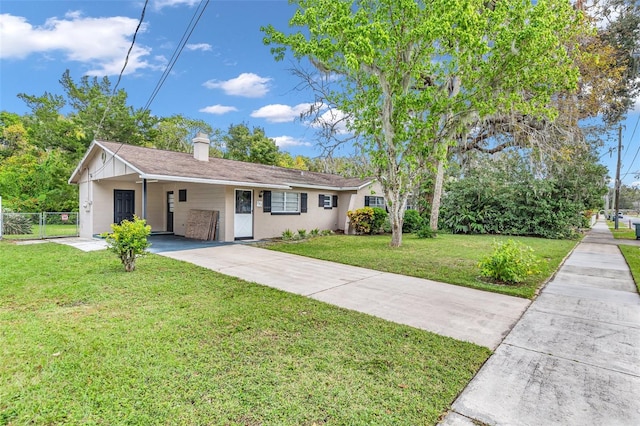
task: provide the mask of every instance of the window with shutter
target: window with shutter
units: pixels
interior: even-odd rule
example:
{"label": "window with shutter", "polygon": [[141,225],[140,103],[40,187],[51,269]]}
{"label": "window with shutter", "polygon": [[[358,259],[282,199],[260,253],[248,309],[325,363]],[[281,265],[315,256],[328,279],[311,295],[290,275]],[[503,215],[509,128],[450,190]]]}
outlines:
{"label": "window with shutter", "polygon": [[263,212],[266,213],[270,213],[271,211],[271,191],[264,191],[263,194]]}
{"label": "window with shutter", "polygon": [[301,213],[307,213],[308,210],[307,205],[307,193],[301,193],[300,196],[300,209]]}
{"label": "window with shutter", "polygon": [[385,208],[385,206],[384,197],[376,196],[365,196],[365,206],[374,207]]}
{"label": "window with shutter", "polygon": [[303,194],[292,192],[284,192],[272,191],[270,197],[270,212],[273,214],[299,214],[301,211],[301,195]]}
{"label": "window with shutter", "polygon": [[338,197],[337,195],[333,195],[332,198],[332,206],[333,208],[337,208],[338,206]]}

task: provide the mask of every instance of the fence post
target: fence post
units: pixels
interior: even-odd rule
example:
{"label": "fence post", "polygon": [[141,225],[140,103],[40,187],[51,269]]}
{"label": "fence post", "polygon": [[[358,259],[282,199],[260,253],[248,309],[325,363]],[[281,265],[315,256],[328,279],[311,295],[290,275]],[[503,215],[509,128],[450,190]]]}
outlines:
{"label": "fence post", "polygon": [[40,239],[44,239],[44,214],[42,211],[39,216],[39,220],[40,224],[39,228],[40,232]]}

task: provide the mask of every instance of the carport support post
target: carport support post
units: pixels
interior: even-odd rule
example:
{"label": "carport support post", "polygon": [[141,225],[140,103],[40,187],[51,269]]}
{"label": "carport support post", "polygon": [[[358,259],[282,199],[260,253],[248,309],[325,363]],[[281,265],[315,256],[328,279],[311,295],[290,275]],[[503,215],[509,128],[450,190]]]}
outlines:
{"label": "carport support post", "polygon": [[142,184],[142,219],[145,220],[147,219],[147,179],[143,177]]}

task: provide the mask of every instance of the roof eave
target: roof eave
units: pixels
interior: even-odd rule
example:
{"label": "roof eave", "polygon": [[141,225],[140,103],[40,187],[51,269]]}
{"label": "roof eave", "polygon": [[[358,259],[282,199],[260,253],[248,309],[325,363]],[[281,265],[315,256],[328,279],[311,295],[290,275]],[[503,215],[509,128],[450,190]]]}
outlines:
{"label": "roof eave", "polygon": [[68,184],[77,184],[80,179],[80,175],[78,178],[76,181],[76,175],[79,175],[83,167],[84,164],[87,159],[92,153],[96,144],[95,140],[91,142],[91,143],[84,155],[73,172],[71,176],[68,181]]}
{"label": "roof eave", "polygon": [[[116,152],[112,151],[104,145],[99,142],[101,141],[93,140],[82,159],[72,174],[68,182],[70,185],[78,182],[74,179],[79,172],[84,166],[84,164],[87,159],[93,152],[96,148],[96,146],[102,149],[112,157],[107,161],[112,161],[113,159],[117,159],[133,170],[135,173],[143,174],[143,171],[138,168],[131,163],[125,160],[121,157],[117,155],[117,149]],[[100,170],[102,170],[103,166]]]}
{"label": "roof eave", "polygon": [[216,185],[238,186],[263,188],[284,189],[291,189],[291,186],[284,184],[276,184],[260,183],[239,181],[235,181],[214,179],[198,178],[179,176],[160,175],[148,174],[140,174],[139,178],[143,179],[175,182],[198,183]]}
{"label": "roof eave", "polygon": [[342,191],[357,191],[369,185],[373,181],[369,181],[364,184],[359,186],[348,187],[330,186],[322,185],[318,185],[299,183],[291,183],[287,182],[287,185],[294,187],[323,190]]}

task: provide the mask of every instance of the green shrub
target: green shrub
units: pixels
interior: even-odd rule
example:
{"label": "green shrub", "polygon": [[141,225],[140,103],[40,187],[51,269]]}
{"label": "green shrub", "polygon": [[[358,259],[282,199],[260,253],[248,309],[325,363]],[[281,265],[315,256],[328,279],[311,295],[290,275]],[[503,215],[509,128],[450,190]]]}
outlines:
{"label": "green shrub", "polygon": [[297,239],[298,239],[302,240],[307,238],[307,233],[306,229],[298,229],[297,234]]}
{"label": "green shrub", "polygon": [[292,240],[294,236],[293,232],[289,229],[285,229],[282,233],[282,237],[281,235],[282,240]]}
{"label": "green shrub", "polygon": [[112,233],[104,233],[100,235],[105,238],[109,249],[119,256],[126,272],[130,272],[135,270],[135,261],[136,257],[142,256],[150,245],[147,239],[151,231],[151,227],[147,225],[145,220],[134,216],[133,221],[124,220],[119,224],[111,224]]}
{"label": "green shrub", "polygon": [[418,238],[435,238],[437,235],[436,231],[433,230],[428,224],[424,223],[423,224],[415,233]]}
{"label": "green shrub", "polygon": [[495,281],[507,283],[518,283],[524,280],[528,276],[539,272],[538,267],[539,261],[535,256],[532,248],[510,239],[505,242],[498,243],[494,242],[494,252],[479,262],[480,274]]}
{"label": "green shrub", "polygon": [[417,210],[409,209],[404,212],[403,227],[403,233],[412,233],[418,231],[422,226],[424,221]]}
{"label": "green shrub", "polygon": [[370,233],[378,233],[385,230],[383,228],[388,217],[388,214],[385,209],[377,207],[373,207],[373,215]]}
{"label": "green shrub", "polygon": [[317,228],[310,230],[309,235],[312,237],[316,237],[320,235],[320,230]]}
{"label": "green shrub", "polygon": [[29,216],[18,213],[14,213],[6,210],[5,208],[3,215],[2,228],[2,235],[18,235],[31,234],[33,233],[31,220]]}
{"label": "green shrub", "polygon": [[323,230],[319,233],[323,236],[327,236],[335,234],[334,233],[334,231],[330,230]]}
{"label": "green shrub", "polygon": [[392,230],[390,218],[389,219],[388,215],[384,222],[382,228],[383,233],[389,234],[392,233]]}
{"label": "green shrub", "polygon": [[347,212],[347,215],[357,235],[358,234],[368,234],[372,232],[372,228],[374,217],[374,212],[373,208],[369,207],[365,207],[363,208]]}

